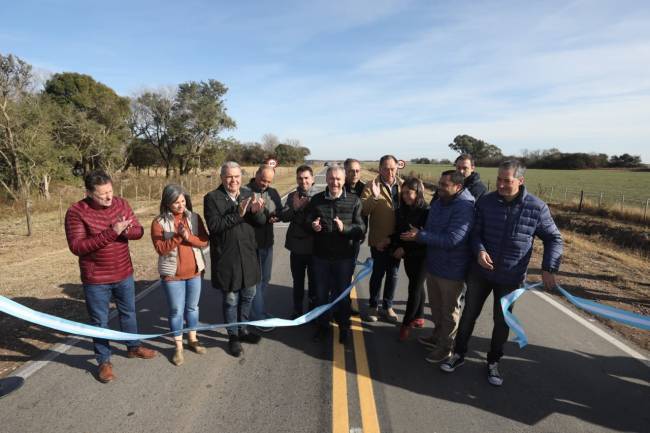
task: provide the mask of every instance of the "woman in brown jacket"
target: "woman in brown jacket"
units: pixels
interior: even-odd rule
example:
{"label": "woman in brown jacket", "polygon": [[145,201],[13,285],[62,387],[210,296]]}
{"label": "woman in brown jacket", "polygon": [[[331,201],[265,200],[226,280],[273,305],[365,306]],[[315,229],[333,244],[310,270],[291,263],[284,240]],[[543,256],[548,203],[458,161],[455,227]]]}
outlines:
{"label": "woman in brown jacket", "polygon": [[[171,330],[174,334],[176,348],[171,362],[178,366],[184,362],[182,336],[180,331],[183,327],[183,316],[185,316],[187,327],[197,327],[199,317],[199,301],[205,264],[203,250],[208,244],[208,235],[201,217],[192,211],[191,198],[180,186],[171,184],[164,187],[160,205],[160,214],[152,221],[151,232],[152,241],[159,256],[158,269],[169,304],[169,321]],[[198,342],[196,331],[188,331],[188,347],[198,354],[205,354],[205,347]]]}

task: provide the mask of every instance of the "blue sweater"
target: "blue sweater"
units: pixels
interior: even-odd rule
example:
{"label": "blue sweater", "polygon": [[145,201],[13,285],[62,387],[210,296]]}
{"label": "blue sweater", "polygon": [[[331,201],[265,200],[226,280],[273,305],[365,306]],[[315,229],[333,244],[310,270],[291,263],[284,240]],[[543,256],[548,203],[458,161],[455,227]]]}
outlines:
{"label": "blue sweater", "polygon": [[418,232],[416,241],[427,245],[426,260],[426,269],[432,275],[451,280],[464,280],[471,258],[471,250],[469,244],[469,238],[474,218],[474,198],[468,189],[464,189],[447,203],[437,199],[432,202],[424,229]]}
{"label": "blue sweater", "polygon": [[488,280],[505,285],[520,285],[525,279],[528,265],[532,254],[534,237],[539,237],[544,245],[542,269],[551,272],[559,270],[563,248],[562,236],[553,220],[548,207],[542,200],[527,192],[526,188],[522,184],[518,197],[508,203],[495,191],[484,195],[476,204],[475,222],[471,237],[471,245],[476,258],[480,251],[486,251],[492,259],[494,270],[485,269],[476,264],[475,268]]}

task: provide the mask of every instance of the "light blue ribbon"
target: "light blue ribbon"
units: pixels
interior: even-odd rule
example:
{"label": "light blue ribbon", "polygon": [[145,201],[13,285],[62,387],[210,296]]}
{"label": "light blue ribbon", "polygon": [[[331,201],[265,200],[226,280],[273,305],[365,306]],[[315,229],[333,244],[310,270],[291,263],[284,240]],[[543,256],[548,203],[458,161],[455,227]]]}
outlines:
{"label": "light blue ribbon", "polygon": [[[574,296],[557,284],[556,286],[559,292],[575,306],[594,315],[602,317],[633,327],[645,330],[650,330],[650,316],[645,316],[621,309],[616,308]],[[500,299],[502,309],[505,321],[515,334],[515,340],[521,348],[527,345],[528,340],[523,327],[518,319],[508,310],[513,303],[527,290],[532,289],[541,285],[541,282],[529,286],[525,283],[523,287],[516,290],[505,296]]]}
{"label": "light blue ribbon", "polygon": [[[127,333],[89,325],[73,321],[34,310],[0,295],[0,311],[23,320],[59,331],[76,335],[122,341],[152,339],[175,333],[169,332],[157,334],[141,334]],[[349,294],[352,288],[367,276],[372,270],[373,259],[369,258],[363,263],[359,263],[362,267],[350,285],[332,302],[316,307],[305,314],[293,320],[275,318],[246,322],[228,323],[203,325],[184,329],[179,332],[212,330],[219,328],[249,325],[263,327],[287,327],[303,325],[315,319],[324,313]]]}

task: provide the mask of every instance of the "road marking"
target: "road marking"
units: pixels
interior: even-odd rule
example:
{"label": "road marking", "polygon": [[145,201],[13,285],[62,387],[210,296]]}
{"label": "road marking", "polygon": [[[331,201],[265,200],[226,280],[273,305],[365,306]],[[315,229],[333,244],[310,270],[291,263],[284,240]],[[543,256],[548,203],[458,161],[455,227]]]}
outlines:
{"label": "road marking", "polygon": [[347,387],[345,359],[345,347],[338,343],[339,331],[338,326],[334,326],[333,341],[332,396],[332,433],[349,433],[349,417],[348,410]]}
{"label": "road marking", "polygon": [[638,360],[650,368],[650,361],[643,355],[607,333],[587,320],[544,293],[536,290],[532,290],[530,291],[579,323],[586,327],[612,344],[632,357]]}
{"label": "road marking", "polygon": [[[352,324],[351,327],[353,337],[356,368],[357,376],[356,374],[360,404],[362,423],[362,431],[365,433],[379,433],[380,431],[376,406],[365,345],[363,333],[363,328],[360,316],[352,316],[351,320]],[[350,294],[353,308],[359,310],[357,299],[356,287],[353,287]]]}
{"label": "road marking", "polygon": [[[80,342],[84,340],[84,338],[76,336],[71,336],[62,342],[44,350],[45,354],[37,359],[31,360],[27,362],[21,367],[14,371],[11,375],[26,379],[44,367],[59,356],[65,353]],[[135,302],[137,302],[149,294],[155,289],[160,286],[160,280],[156,280],[156,281],[144,289],[135,296]],[[118,314],[117,307],[109,312],[109,321],[117,317]],[[208,247],[205,251],[209,251]]]}

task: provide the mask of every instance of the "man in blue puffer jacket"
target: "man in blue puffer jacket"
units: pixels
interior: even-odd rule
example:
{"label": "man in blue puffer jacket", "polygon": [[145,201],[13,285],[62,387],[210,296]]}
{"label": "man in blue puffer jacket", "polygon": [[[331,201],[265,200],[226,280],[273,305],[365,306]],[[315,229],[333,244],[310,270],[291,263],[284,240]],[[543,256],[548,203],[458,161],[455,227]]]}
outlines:
{"label": "man in blue puffer jacket", "polygon": [[427,245],[426,258],[427,286],[434,330],[432,336],[419,339],[422,343],[433,350],[425,359],[429,362],[436,363],[448,357],[452,348],[458,325],[461,307],[459,299],[463,289],[468,268],[472,256],[469,244],[469,238],[474,216],[474,198],[470,191],[463,186],[464,176],[458,171],[450,170],[442,173],[438,183],[437,194],[438,198],[432,202],[426,223],[423,230],[412,229],[409,233],[416,232],[416,241]]}
{"label": "man in blue puffer jacket", "polygon": [[542,200],[528,192],[523,184],[525,167],[516,160],[508,160],[501,163],[498,170],[497,191],[485,195],[477,202],[474,227],[469,242],[478,261],[472,265],[468,277],[465,305],[455,343],[455,352],[441,366],[442,371],[451,372],[464,363],[464,358],[475,323],[490,292],[494,295],[493,317],[494,323],[490,350],[487,356],[489,384],[500,386],[503,381],[498,369],[498,363],[503,354],[503,347],[508,338],[509,328],[504,319],[500,305],[500,298],[515,290],[524,282],[533,247],[534,236],[540,237],[544,245],[542,268],[542,281],[548,290],[556,285],[554,274],[559,270],[563,248],[562,237],[552,218],[548,206]]}

